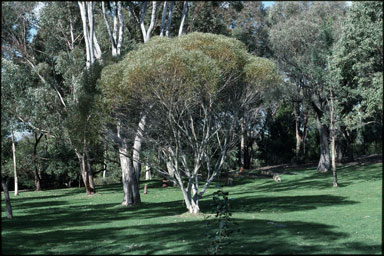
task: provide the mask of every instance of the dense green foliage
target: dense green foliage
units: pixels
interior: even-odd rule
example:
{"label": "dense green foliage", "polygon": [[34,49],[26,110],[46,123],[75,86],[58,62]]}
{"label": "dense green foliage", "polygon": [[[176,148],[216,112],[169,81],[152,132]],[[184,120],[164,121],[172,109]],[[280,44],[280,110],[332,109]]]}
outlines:
{"label": "dense green foliage", "polygon": [[[223,191],[231,193],[232,218],[244,233],[234,233],[231,239],[233,243],[224,249],[223,253],[234,254],[284,254],[288,252],[299,254],[311,254],[315,253],[330,254],[381,254],[382,196],[382,164],[366,165],[344,166],[339,171],[341,183],[337,189],[331,187],[331,174],[315,174],[313,168],[298,170],[288,170],[295,175],[281,175],[283,182],[277,185],[272,179],[236,179],[233,187],[223,187]],[[98,187],[99,194],[92,197],[84,195],[81,190],[75,188],[40,192],[23,192],[18,197],[10,196],[14,210],[14,220],[6,220],[3,201],[2,204],[2,253],[33,254],[205,254],[209,243],[205,235],[206,230],[203,216],[193,216],[184,214],[185,208],[182,204],[182,198],[178,188],[161,188],[161,180],[148,181],[148,194],[142,196],[142,205],[129,208],[124,208],[118,205],[121,201],[120,184]],[[210,216],[212,195],[216,190],[213,186],[201,201],[202,213]],[[36,235],[40,237],[36,244]]]}
{"label": "dense green foliage", "polygon": [[341,37],[334,49],[331,65],[332,71],[332,75],[336,77],[335,82],[339,84],[336,89],[340,95],[341,113],[343,121],[351,130],[362,125],[365,122],[373,120],[382,120],[383,92],[383,8],[383,2],[356,2],[350,9],[346,19],[343,24]]}

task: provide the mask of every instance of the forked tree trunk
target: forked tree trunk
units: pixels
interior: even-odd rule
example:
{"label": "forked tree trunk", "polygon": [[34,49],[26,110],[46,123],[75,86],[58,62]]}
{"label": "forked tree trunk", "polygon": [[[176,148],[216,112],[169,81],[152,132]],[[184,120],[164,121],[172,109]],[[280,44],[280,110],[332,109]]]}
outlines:
{"label": "forked tree trunk", "polygon": [[13,161],[14,173],[14,193],[16,197],[18,194],[18,178],[17,174],[16,157],[16,153],[15,142],[13,129],[11,130],[12,148]]}
{"label": "forked tree trunk", "polygon": [[178,172],[175,172],[175,176],[176,180],[179,185],[183,195],[184,199],[184,201],[189,212],[189,213],[194,214],[198,214],[200,211],[199,204],[199,200],[198,202],[199,196],[197,192],[198,192],[196,188],[197,187],[190,183],[193,181],[191,179],[189,184],[187,188],[185,188],[181,178]]}
{"label": "forked tree trunk", "polygon": [[12,209],[10,201],[9,193],[8,189],[8,185],[2,180],[2,186],[4,194],[5,201],[6,205],[7,214],[7,218],[12,219],[13,215],[12,213]]}
{"label": "forked tree trunk", "polygon": [[129,156],[128,147],[126,139],[122,137],[120,132],[121,128],[120,121],[117,126],[117,135],[121,142],[119,145],[119,155],[122,172],[122,179],[124,194],[122,205],[127,206],[135,205],[141,203],[141,200],[139,190],[139,182],[136,176],[135,168],[134,168],[132,159]]}
{"label": "forked tree trunk", "polygon": [[[86,171],[87,166],[85,156],[80,154],[77,151],[76,154],[78,158],[80,163],[81,175],[86,191],[87,196],[88,195],[90,195],[94,194],[94,190],[93,192],[90,186],[89,177],[87,174],[87,169]],[[80,187],[80,184],[79,185]]]}

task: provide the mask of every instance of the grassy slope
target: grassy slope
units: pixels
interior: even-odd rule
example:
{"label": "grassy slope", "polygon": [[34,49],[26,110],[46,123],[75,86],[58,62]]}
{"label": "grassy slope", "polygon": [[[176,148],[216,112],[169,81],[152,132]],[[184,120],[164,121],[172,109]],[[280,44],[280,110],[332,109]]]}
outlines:
{"label": "grassy slope", "polygon": [[[232,199],[233,214],[244,234],[234,234],[232,245],[226,248],[225,253],[244,254],[380,254],[382,237],[382,163],[363,166],[339,167],[340,188],[332,188],[332,174],[318,174],[312,169],[296,171],[290,170],[295,175],[281,175],[283,182],[278,184],[271,179],[236,179],[234,187],[225,187],[224,191],[229,191]],[[186,210],[182,203],[182,196],[178,188],[159,188],[159,181],[150,181],[149,186],[149,193],[142,196],[143,204],[137,207],[125,208],[119,205],[122,200],[122,185],[99,186],[97,195],[90,197],[85,195],[84,190],[76,188],[38,192],[23,192],[17,197],[11,195],[14,217],[13,221],[6,219],[4,202],[2,200],[2,253],[9,254],[193,254],[206,253],[207,243],[203,217],[184,214]],[[211,195],[216,189],[211,187],[201,201],[202,212],[210,212]]]}

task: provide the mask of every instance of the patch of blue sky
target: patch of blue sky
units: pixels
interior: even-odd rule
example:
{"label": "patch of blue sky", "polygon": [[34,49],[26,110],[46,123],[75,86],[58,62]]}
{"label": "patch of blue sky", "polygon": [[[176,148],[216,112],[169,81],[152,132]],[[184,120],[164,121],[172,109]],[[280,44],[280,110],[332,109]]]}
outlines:
{"label": "patch of blue sky", "polygon": [[272,7],[273,6],[275,2],[273,1],[262,1],[262,2],[265,8],[266,7]]}

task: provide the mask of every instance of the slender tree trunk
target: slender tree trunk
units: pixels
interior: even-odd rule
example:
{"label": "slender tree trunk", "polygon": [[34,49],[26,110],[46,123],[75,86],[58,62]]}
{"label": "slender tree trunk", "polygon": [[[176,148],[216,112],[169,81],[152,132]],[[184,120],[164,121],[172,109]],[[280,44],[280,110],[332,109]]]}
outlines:
{"label": "slender tree trunk", "polygon": [[332,142],[331,140],[332,156],[332,161],[333,181],[333,187],[337,187],[338,186],[336,164],[336,156],[335,137],[335,124],[334,107],[333,96],[332,92],[332,88],[330,88],[330,109],[331,129],[331,136]]}
{"label": "slender tree trunk", "polygon": [[121,1],[117,1],[114,5],[114,9],[112,10],[113,16],[113,31],[111,30],[106,13],[105,6],[104,2],[102,2],[102,10],[104,18],[104,19],[112,46],[112,56],[119,56],[121,52],[121,47],[123,42],[124,22],[124,18],[122,12],[122,6]]}
{"label": "slender tree trunk", "polygon": [[298,102],[295,102],[294,105],[295,126],[296,143],[295,158],[295,162],[298,163],[300,158],[301,147],[302,143],[302,137],[300,134],[300,119]]}
{"label": "slender tree trunk", "polygon": [[91,193],[92,194],[96,193],[96,188],[95,188],[93,172],[91,165],[89,154],[90,153],[86,152],[86,170],[87,176],[89,183],[89,185]]}
{"label": "slender tree trunk", "polygon": [[41,185],[41,178],[38,170],[37,157],[37,147],[43,135],[44,134],[40,134],[39,138],[36,132],[34,132],[35,140],[33,154],[34,175],[35,177],[35,189],[36,191],[40,191],[42,190]]}
{"label": "slender tree trunk", "polygon": [[12,209],[10,201],[9,193],[8,189],[8,185],[2,180],[2,186],[4,194],[5,201],[6,205],[7,214],[7,218],[12,219],[13,215],[12,213]]}
{"label": "slender tree trunk", "polygon": [[241,133],[240,150],[240,169],[242,170],[244,167],[245,149],[245,120],[244,116],[243,116],[240,122],[241,129]]}
{"label": "slender tree trunk", "polygon": [[106,177],[106,173],[107,167],[106,161],[107,153],[107,146],[105,141],[104,140],[104,145],[103,160],[103,181]]}
{"label": "slender tree trunk", "polygon": [[[89,195],[93,194],[92,193],[89,183],[89,178],[86,172],[86,163],[85,156],[80,154],[77,151],[76,154],[79,160],[81,173],[81,177],[83,181],[86,190],[86,194]],[[80,185],[80,180],[79,182],[79,187]]]}
{"label": "slender tree trunk", "polygon": [[305,156],[306,152],[306,145],[307,129],[307,125],[308,119],[306,111],[304,111],[303,116],[304,114],[303,127],[303,134],[302,139],[303,153]]}
{"label": "slender tree trunk", "polygon": [[336,160],[335,137],[334,131],[332,131],[332,163],[333,179],[333,187],[337,187],[338,186],[337,173],[336,164]]}
{"label": "slender tree trunk", "polygon": [[17,173],[16,156],[16,149],[15,144],[14,133],[13,129],[11,130],[12,148],[13,161],[14,173],[14,195],[17,196],[19,192],[18,191],[18,178]]}
{"label": "slender tree trunk", "polygon": [[166,37],[170,37],[170,28],[172,20],[173,10],[174,5],[174,1],[170,1],[169,6],[169,10],[167,22],[166,33],[165,32]]}
{"label": "slender tree trunk", "polygon": [[[143,113],[141,118],[136,132],[133,148],[132,161],[133,159],[133,165],[135,172],[135,177],[136,175],[138,181],[137,182],[139,183],[141,172],[141,158],[140,160],[141,147],[143,139],[143,133],[145,128],[146,122],[147,114]],[[151,108],[152,106],[148,107]]]}
{"label": "slender tree trunk", "polygon": [[320,159],[318,164],[317,171],[320,173],[327,172],[330,168],[330,160],[329,143],[328,141],[329,137],[326,125],[321,123],[321,115],[320,118],[317,114],[317,125],[319,133],[320,139]]}
{"label": "slender tree trunk", "polygon": [[145,179],[148,180],[152,180],[151,170],[149,166],[147,164],[145,167],[146,171],[146,175]]}
{"label": "slender tree trunk", "polygon": [[183,8],[181,21],[179,29],[178,36],[181,36],[183,33],[184,29],[184,25],[186,18],[188,10],[188,1],[184,1],[184,5]]}
{"label": "slender tree trunk", "polygon": [[165,20],[167,12],[168,2],[169,1],[164,1],[163,9],[162,14],[161,22],[160,31],[160,35],[161,37],[164,36]]}

